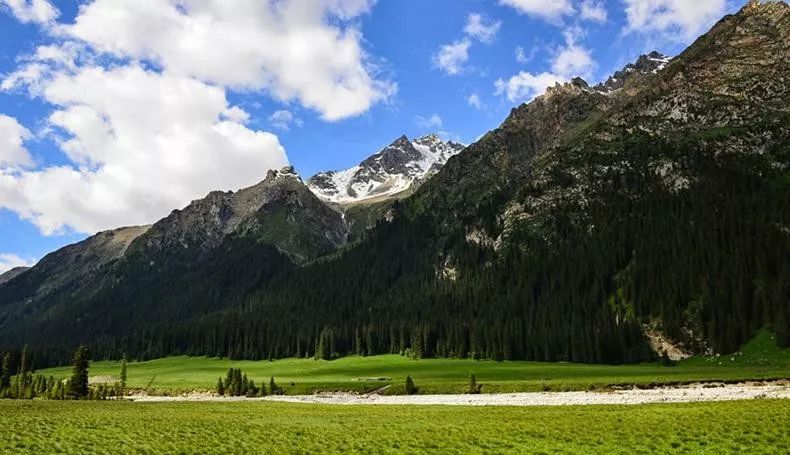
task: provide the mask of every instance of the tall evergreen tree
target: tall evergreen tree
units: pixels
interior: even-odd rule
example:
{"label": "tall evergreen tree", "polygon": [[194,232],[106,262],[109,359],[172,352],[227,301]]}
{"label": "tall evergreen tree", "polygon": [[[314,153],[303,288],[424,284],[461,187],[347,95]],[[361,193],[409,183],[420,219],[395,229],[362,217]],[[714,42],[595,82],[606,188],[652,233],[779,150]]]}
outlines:
{"label": "tall evergreen tree", "polygon": [[73,358],[73,366],[72,375],[70,381],[70,394],[72,398],[79,399],[87,397],[89,393],[89,382],[88,371],[90,359],[90,352],[87,346],[83,346],[78,347]]}
{"label": "tall evergreen tree", "polygon": [[120,385],[120,395],[124,396],[127,383],[127,357],[124,352],[121,362],[120,379],[119,387]]}
{"label": "tall evergreen tree", "polygon": [[10,382],[11,372],[11,354],[7,351],[3,356],[2,361],[2,365],[0,368],[0,392],[1,392],[9,388],[11,384]]}

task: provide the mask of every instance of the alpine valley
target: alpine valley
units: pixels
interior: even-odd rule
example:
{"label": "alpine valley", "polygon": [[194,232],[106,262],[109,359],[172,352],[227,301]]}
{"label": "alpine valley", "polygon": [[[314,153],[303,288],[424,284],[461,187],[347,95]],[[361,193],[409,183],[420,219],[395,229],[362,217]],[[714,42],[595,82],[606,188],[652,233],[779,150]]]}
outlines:
{"label": "alpine valley", "polygon": [[305,181],[290,168],[270,171],[260,184],[234,192],[213,192],[150,226],[126,227],[99,234],[48,255],[31,269],[15,269],[0,276],[0,348],[19,350],[26,344],[36,367],[65,363],[79,344],[89,344],[95,359],[152,358],[183,354],[258,359],[313,356],[328,359],[354,354],[407,353],[415,357],[462,357],[630,364],[655,359],[668,345],[681,354],[735,352],[765,326],[774,331],[781,346],[790,346],[790,7],[784,2],[749,2],[739,13],[725,17],[676,58],[650,52],[595,87],[577,77],[514,109],[501,125],[467,147],[432,135],[414,139],[403,136],[351,169],[320,173]]}

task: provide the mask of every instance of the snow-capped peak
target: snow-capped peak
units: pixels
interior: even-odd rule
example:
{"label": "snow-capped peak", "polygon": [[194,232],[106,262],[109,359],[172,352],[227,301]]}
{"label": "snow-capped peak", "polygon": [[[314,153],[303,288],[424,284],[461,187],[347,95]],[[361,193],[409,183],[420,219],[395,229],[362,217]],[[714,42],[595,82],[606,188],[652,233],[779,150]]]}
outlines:
{"label": "snow-capped peak", "polygon": [[449,158],[463,150],[466,146],[452,141],[445,142],[437,135],[431,134],[412,140],[403,135],[389,145],[352,168],[340,171],[330,171],[318,173],[308,180],[308,186],[319,198],[336,203],[348,203],[391,196],[407,190],[439,170]]}

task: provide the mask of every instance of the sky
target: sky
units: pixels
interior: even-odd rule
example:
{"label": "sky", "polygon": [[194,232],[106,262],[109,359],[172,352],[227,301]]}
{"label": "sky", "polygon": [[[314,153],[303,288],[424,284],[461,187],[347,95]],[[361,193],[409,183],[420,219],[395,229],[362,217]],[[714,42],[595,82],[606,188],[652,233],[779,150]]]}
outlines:
{"label": "sky", "polygon": [[543,93],[548,86],[579,76],[594,84],[652,49],[674,57],[724,15],[740,9],[745,0],[103,0],[65,1],[35,0],[0,0],[0,273],[12,267],[33,264],[49,252],[100,231],[128,225],[150,224],[213,190],[236,190],[262,181],[268,169],[292,165],[305,179],[319,171],[349,168],[402,135],[417,137],[430,133],[467,144],[499,125],[513,108]]}

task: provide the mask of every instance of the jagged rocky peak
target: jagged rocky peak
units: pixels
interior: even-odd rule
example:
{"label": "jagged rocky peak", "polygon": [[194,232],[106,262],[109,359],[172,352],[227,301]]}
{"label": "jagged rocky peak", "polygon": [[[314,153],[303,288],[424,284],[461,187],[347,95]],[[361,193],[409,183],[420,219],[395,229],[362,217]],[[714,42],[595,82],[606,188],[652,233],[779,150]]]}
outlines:
{"label": "jagged rocky peak", "polygon": [[670,62],[671,58],[654,50],[648,54],[641,55],[635,62],[627,64],[624,68],[616,72],[605,81],[595,86],[595,90],[604,93],[610,93],[624,87],[627,82],[635,77],[650,74],[654,74],[660,71]]}
{"label": "jagged rocky peak", "polygon": [[364,160],[358,165],[342,171],[328,171],[319,173],[308,180],[308,187],[320,198],[327,201],[344,204],[379,198],[392,196],[414,188],[441,168],[449,158],[461,152],[466,146],[455,141],[445,141],[435,134],[431,134],[412,140],[404,135],[398,138],[390,144]]}
{"label": "jagged rocky peak", "polygon": [[204,198],[194,201],[182,210],[175,210],[167,217],[156,223],[140,245],[144,249],[161,249],[173,245],[179,245],[184,248],[208,251],[219,245],[227,235],[243,230],[245,235],[257,235],[257,231],[267,230],[265,219],[258,217],[263,213],[269,213],[281,207],[296,207],[300,209],[314,209],[321,212],[324,218],[332,218],[325,214],[320,202],[307,188],[292,166],[286,166],[279,170],[269,170],[265,179],[255,185],[233,192],[213,191]]}

